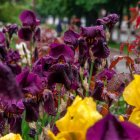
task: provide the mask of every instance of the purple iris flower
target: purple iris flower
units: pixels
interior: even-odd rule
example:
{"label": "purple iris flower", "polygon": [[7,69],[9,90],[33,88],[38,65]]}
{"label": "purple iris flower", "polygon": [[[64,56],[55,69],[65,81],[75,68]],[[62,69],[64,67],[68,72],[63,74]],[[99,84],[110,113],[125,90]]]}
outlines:
{"label": "purple iris flower", "polygon": [[92,51],[94,56],[98,58],[107,58],[109,56],[110,52],[110,51],[105,40],[99,39],[100,40],[96,40],[93,44]]}
{"label": "purple iris flower", "polygon": [[97,19],[97,21],[96,21],[98,25],[104,25],[108,27],[110,31],[112,29],[115,24],[119,21],[119,16],[116,14],[110,14],[106,17],[101,18],[103,19]]}
{"label": "purple iris flower", "polygon": [[24,102],[24,104],[26,112],[25,118],[27,122],[31,122],[35,121],[36,122],[38,120],[39,116],[39,103],[32,99],[25,99]]}
{"label": "purple iris flower", "polygon": [[7,62],[7,66],[10,68],[14,75],[16,75],[20,74],[22,70],[21,66],[15,63],[16,64],[12,63],[14,64],[10,63],[12,64],[8,63]]}
{"label": "purple iris flower", "polygon": [[103,38],[104,40],[105,36],[105,33],[102,25],[98,26],[94,26],[88,27],[81,27],[81,35],[84,37],[86,37],[86,40],[89,45],[91,45],[98,39],[102,39]]}
{"label": "purple iris flower", "polygon": [[104,83],[102,81],[98,80],[97,80],[95,84],[95,89],[94,87],[93,95],[91,95],[95,98],[94,99],[101,101],[103,101],[102,95],[104,87]]}
{"label": "purple iris flower", "polygon": [[21,21],[23,26],[29,26],[34,28],[35,27],[40,24],[40,21],[38,20],[33,12],[29,10],[27,10],[23,11],[20,15],[20,17],[19,17]]}
{"label": "purple iris flower", "polygon": [[6,60],[7,52],[5,47],[4,46],[0,46],[0,58],[3,62],[4,61]]}
{"label": "purple iris flower", "polygon": [[6,99],[10,100],[13,99],[17,99],[17,100],[21,98],[22,98],[22,94],[20,89],[16,82],[15,78],[12,72],[9,67],[2,63],[0,63],[0,96],[3,100]]}
{"label": "purple iris flower", "polygon": [[51,88],[52,88],[52,86],[56,83],[60,83],[64,84],[67,89],[74,88],[74,89],[78,88],[79,84],[78,85],[79,77],[78,70],[75,68],[67,64],[55,64],[49,68],[48,81],[48,87]]}
{"label": "purple iris flower", "polygon": [[69,30],[65,32],[64,35],[64,42],[69,45],[71,45],[75,47],[79,46],[78,45],[78,38],[81,36],[79,34],[71,30]]}
{"label": "purple iris flower", "polygon": [[62,59],[60,58],[56,59],[50,56],[45,56],[40,58],[34,63],[33,68],[33,70],[32,71],[37,74],[41,77],[47,77],[47,73],[50,67],[54,64],[59,62],[59,59]]}
{"label": "purple iris flower", "polygon": [[14,50],[10,49],[7,53],[6,58],[6,62],[11,63],[15,62],[13,63],[15,63],[19,61],[20,59],[20,55],[18,51],[19,50]]}
{"label": "purple iris flower", "polygon": [[16,34],[18,30],[18,25],[16,24],[12,24],[5,26],[5,28],[3,30],[4,34],[5,33],[7,32],[9,36],[9,39],[11,39],[14,33],[15,34]]}
{"label": "purple iris flower", "polygon": [[18,34],[19,38],[25,40],[26,41],[30,41],[32,37],[32,30],[29,28],[20,28],[18,32]]}
{"label": "purple iris flower", "polygon": [[10,128],[11,132],[16,133],[20,133],[21,135],[21,128],[22,118],[22,114],[24,110],[24,106],[22,100],[17,101],[19,102],[14,101],[10,102],[7,106],[4,112],[6,117],[8,118],[8,123],[10,124]]}
{"label": "purple iris flower", "polygon": [[53,43],[55,44],[51,44],[50,47],[50,51],[49,55],[55,58],[60,58],[58,57],[63,56],[67,62],[73,62],[74,58],[74,52],[70,47],[63,44],[59,44]]}
{"label": "purple iris flower", "polygon": [[18,32],[18,34],[19,38],[20,38],[26,41],[30,41],[31,40],[36,41],[40,41],[40,33],[41,35],[40,30],[41,29],[36,27],[40,24],[40,21],[38,20],[33,12],[29,10],[27,10],[23,11],[20,15],[20,19],[22,23],[23,27],[20,28]]}
{"label": "purple iris flower", "polygon": [[5,34],[2,32],[0,32],[0,46],[2,46],[2,48],[5,44],[6,38],[5,39]]}
{"label": "purple iris flower", "polygon": [[140,128],[133,124],[127,121],[126,123],[126,121],[122,122],[120,122],[112,115],[110,114],[108,115],[96,123],[91,127],[87,130],[86,139],[87,140],[138,140],[140,137]]}
{"label": "purple iris flower", "polygon": [[50,91],[46,92],[45,91],[43,99],[44,101],[44,108],[47,114],[48,113],[50,115],[56,115],[55,103],[54,100],[53,93]]}
{"label": "purple iris flower", "polygon": [[26,97],[27,94],[27,96],[29,95],[36,96],[42,92],[42,81],[40,77],[36,74],[32,72],[29,72],[29,69],[25,69],[24,71],[23,69],[23,72],[16,76],[16,79],[18,83],[21,88],[23,93]]}
{"label": "purple iris flower", "polygon": [[105,69],[97,75],[97,79],[104,80],[108,80],[106,81],[110,80],[111,80],[111,79],[114,75],[115,74],[117,73],[113,70],[109,69]]}
{"label": "purple iris flower", "polygon": [[84,39],[80,39],[79,42],[79,62],[81,66],[85,66],[84,65],[86,61],[89,57],[89,48],[86,41]]}
{"label": "purple iris flower", "polygon": [[21,67],[18,63],[20,59],[20,55],[18,51],[16,50],[12,50],[10,49],[7,53],[5,57],[5,62],[7,65],[12,71],[16,76],[18,74],[21,73]]}

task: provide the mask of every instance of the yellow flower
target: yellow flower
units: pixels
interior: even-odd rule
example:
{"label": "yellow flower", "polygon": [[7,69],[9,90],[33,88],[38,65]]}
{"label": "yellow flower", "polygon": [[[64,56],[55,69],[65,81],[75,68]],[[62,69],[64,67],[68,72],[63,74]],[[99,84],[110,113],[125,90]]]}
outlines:
{"label": "yellow flower", "polygon": [[10,133],[0,138],[0,140],[22,140],[21,136],[18,134]]}
{"label": "yellow flower", "polygon": [[140,127],[140,108],[134,108],[133,111],[130,116],[129,121],[135,124]]}
{"label": "yellow flower", "polygon": [[124,100],[129,104],[135,107],[132,112],[130,116],[129,121],[139,126],[140,126],[140,75],[134,75],[134,79],[125,89],[123,93]]}
{"label": "yellow flower", "polygon": [[93,100],[92,98],[88,97],[82,100],[83,99],[78,96],[77,96],[73,103],[70,107],[68,107],[66,115],[62,118],[56,122],[56,125],[60,132],[57,136],[54,136],[52,132],[49,131],[48,134],[49,135],[51,140],[85,140],[85,137],[87,129],[100,119],[103,117],[97,112],[96,108],[96,104]]}
{"label": "yellow flower", "polygon": [[67,131],[61,132],[56,136],[50,131],[48,131],[48,135],[50,139],[48,140],[85,140],[85,138],[83,134],[81,133],[83,132],[71,132]]}
{"label": "yellow flower", "polygon": [[124,121],[124,117],[121,115],[119,115],[119,119],[118,117],[119,121],[123,122]]}
{"label": "yellow flower", "polygon": [[139,101],[140,97],[140,75],[134,75],[134,79],[125,89],[123,93],[124,100],[129,104],[136,107],[140,108],[140,99]]}

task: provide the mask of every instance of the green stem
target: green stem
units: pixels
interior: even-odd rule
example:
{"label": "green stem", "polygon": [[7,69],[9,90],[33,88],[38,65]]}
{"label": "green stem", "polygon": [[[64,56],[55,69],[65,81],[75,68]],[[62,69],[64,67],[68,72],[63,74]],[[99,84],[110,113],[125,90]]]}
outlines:
{"label": "green stem", "polygon": [[[92,60],[91,64],[90,73],[88,81],[89,88],[90,87],[90,84],[92,76],[94,63]],[[89,96],[89,89],[86,91],[86,96]]]}

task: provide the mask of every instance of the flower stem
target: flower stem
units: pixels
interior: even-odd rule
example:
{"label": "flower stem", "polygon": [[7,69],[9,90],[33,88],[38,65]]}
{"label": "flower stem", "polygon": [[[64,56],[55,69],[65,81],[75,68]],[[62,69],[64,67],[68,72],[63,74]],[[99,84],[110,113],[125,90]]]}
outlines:
{"label": "flower stem", "polygon": [[[90,84],[92,76],[94,63],[92,60],[91,64],[90,73],[88,81],[88,83],[90,89]],[[89,96],[89,89],[86,91],[86,96]]]}

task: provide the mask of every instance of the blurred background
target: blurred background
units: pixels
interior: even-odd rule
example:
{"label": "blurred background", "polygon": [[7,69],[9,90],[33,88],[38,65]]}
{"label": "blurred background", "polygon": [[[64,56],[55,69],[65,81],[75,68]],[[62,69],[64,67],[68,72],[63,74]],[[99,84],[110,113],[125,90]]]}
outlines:
{"label": "blurred background", "polygon": [[[80,26],[90,26],[95,24],[97,18],[100,18],[109,14],[110,13],[116,13],[118,14],[120,18],[119,22],[116,26],[112,32],[111,39],[111,41],[117,43],[124,42],[128,40],[128,36],[132,35],[131,36],[132,41],[134,39],[135,31],[133,25],[131,25],[129,21],[130,17],[130,10],[129,12],[130,7],[135,7],[138,1],[139,0],[0,0],[0,27],[9,23],[20,23],[18,18],[21,11],[25,9],[28,9],[33,10],[41,21],[41,26],[50,29],[54,30],[53,35],[56,31],[56,36],[60,36],[65,30],[69,28],[73,28],[74,30],[78,31]],[[112,47],[113,47],[113,43],[112,42]]]}

